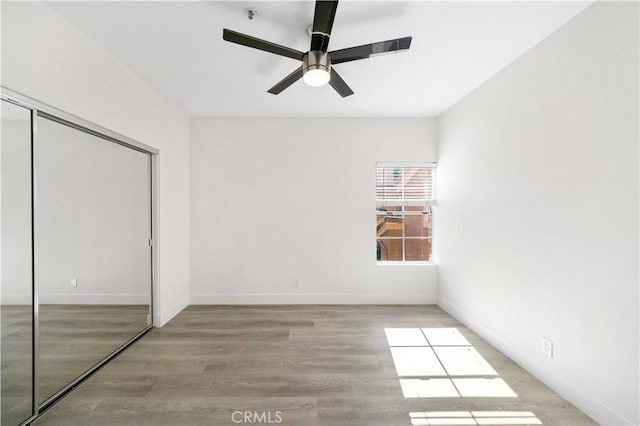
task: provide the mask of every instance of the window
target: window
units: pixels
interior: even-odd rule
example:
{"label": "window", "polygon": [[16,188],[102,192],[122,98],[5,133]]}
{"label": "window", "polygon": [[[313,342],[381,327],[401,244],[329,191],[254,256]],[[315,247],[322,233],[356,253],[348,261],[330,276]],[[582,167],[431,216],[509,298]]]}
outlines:
{"label": "window", "polygon": [[376,228],[377,260],[396,262],[431,261],[432,243],[432,205],[434,201],[434,172],[435,164],[398,164],[378,163],[376,167]]}

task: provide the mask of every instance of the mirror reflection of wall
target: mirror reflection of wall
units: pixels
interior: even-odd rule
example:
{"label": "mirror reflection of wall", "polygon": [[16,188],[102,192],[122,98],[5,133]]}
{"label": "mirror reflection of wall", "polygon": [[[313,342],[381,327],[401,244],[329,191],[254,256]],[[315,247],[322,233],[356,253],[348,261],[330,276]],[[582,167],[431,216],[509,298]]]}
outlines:
{"label": "mirror reflection of wall", "polygon": [[32,391],[33,387],[32,331],[33,327],[32,306],[32,241],[31,216],[31,111],[2,100],[0,108],[1,121],[0,148],[0,184],[1,190],[0,225],[0,254],[1,262],[0,285],[0,384],[0,425],[17,425],[28,419],[33,413]]}
{"label": "mirror reflection of wall", "polygon": [[36,150],[38,280],[39,294],[39,401],[43,402],[150,325],[151,276],[151,169],[150,155],[39,116]]}

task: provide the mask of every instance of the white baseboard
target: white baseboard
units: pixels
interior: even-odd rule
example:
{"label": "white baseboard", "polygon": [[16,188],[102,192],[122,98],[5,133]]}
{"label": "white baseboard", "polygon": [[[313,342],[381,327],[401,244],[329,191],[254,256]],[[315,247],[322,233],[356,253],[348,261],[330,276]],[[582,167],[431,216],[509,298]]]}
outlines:
{"label": "white baseboard", "polygon": [[189,295],[185,295],[177,299],[170,304],[168,308],[160,309],[157,315],[154,319],[154,326],[159,328],[163,326],[184,309],[189,305]]}
{"label": "white baseboard", "polygon": [[526,352],[514,345],[481,322],[465,313],[455,305],[440,297],[437,302],[438,306],[465,325],[534,376],[540,380],[597,422],[604,425],[632,425],[635,424],[564,378],[558,373],[543,364]]}
{"label": "white baseboard", "polygon": [[435,304],[437,300],[436,294],[368,294],[322,293],[287,293],[221,294],[192,294],[190,298],[190,304],[198,304],[231,305],[235,304],[242,305],[295,304],[402,304],[410,305]]}
{"label": "white baseboard", "polygon": [[39,296],[39,304],[54,304],[105,305],[149,305],[150,295],[140,294],[80,294],[58,293],[41,293]]}

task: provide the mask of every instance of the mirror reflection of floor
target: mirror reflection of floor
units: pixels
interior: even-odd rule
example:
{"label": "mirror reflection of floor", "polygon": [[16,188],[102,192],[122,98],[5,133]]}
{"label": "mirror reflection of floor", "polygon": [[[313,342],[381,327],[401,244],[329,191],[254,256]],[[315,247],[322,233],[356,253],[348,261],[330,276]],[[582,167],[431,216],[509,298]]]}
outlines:
{"label": "mirror reflection of floor", "polygon": [[[146,328],[149,309],[148,305],[39,305],[39,397],[41,403]],[[3,305],[1,309],[1,330],[2,336],[1,359],[1,424],[14,425],[29,417],[31,410],[32,378],[32,334],[31,305]]]}
{"label": "mirror reflection of floor", "polygon": [[146,328],[149,309],[148,305],[39,305],[39,395],[41,403],[62,387],[70,382]]}
{"label": "mirror reflection of floor", "polygon": [[31,415],[32,373],[32,310],[30,305],[1,305],[0,310],[0,331],[1,335],[0,358],[0,425],[12,425],[20,423]]}

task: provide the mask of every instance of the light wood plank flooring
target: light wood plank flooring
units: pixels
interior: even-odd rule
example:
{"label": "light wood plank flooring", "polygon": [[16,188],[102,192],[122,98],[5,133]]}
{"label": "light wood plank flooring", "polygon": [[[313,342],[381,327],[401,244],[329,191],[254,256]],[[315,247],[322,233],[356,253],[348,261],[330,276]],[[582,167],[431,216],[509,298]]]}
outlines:
{"label": "light wood plank flooring", "polygon": [[[479,416],[504,416],[515,411],[532,423],[574,425],[594,425],[592,420],[439,308],[435,306],[297,306],[190,306],[163,328],[153,330],[37,422],[37,426],[110,425],[233,425],[245,415],[233,413],[248,411],[253,422],[289,425],[404,425],[427,424],[429,417],[446,418],[454,424],[475,424]],[[456,327],[515,393],[518,397],[468,397],[404,398],[384,328]],[[454,416],[467,416],[456,422]]]}

